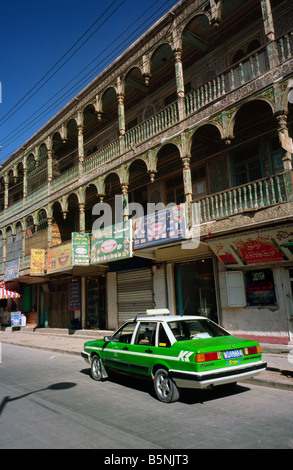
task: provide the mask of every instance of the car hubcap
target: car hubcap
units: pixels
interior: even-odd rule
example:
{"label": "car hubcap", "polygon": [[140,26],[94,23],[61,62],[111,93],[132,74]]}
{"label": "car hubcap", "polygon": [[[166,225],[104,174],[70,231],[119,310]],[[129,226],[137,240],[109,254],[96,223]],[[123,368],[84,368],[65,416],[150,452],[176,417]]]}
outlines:
{"label": "car hubcap", "polygon": [[160,375],[158,378],[157,388],[158,392],[162,397],[166,397],[169,395],[170,391],[170,386],[168,377],[164,376],[165,375]]}
{"label": "car hubcap", "polygon": [[93,364],[93,373],[95,376],[96,377],[100,377],[101,373],[101,365],[99,360],[98,359],[94,359]]}

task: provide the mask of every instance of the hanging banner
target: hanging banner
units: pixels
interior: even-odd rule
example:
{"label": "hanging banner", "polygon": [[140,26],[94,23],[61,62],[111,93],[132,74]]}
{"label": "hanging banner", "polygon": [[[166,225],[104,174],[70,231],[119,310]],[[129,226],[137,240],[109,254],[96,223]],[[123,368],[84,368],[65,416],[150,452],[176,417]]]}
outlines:
{"label": "hanging banner", "polygon": [[87,233],[83,233],[73,232],[72,235],[72,262],[73,266],[88,266],[90,261],[89,258],[89,234]]}
{"label": "hanging banner", "polygon": [[256,231],[243,233],[205,241],[224,265],[228,267],[251,266],[255,266],[292,263],[293,259],[293,225],[287,225]]}
{"label": "hanging banner", "polygon": [[5,263],[4,276],[4,282],[7,282],[18,278],[19,270],[19,258],[16,259]]}
{"label": "hanging banner", "polygon": [[73,311],[76,310],[80,310],[80,279],[78,278],[71,278],[69,281],[69,309]]}
{"label": "hanging banner", "polygon": [[137,249],[170,242],[176,240],[181,240],[186,238],[186,226],[185,207],[183,203],[182,205],[174,206],[140,218],[133,219],[133,233],[134,249]]}
{"label": "hanging banner", "polygon": [[91,243],[91,263],[100,263],[120,260],[132,257],[132,224],[130,220],[129,220],[98,230],[92,232]]}
{"label": "hanging banner", "polygon": [[61,246],[57,246],[47,250],[47,274],[58,272],[70,269],[72,268],[72,243],[68,243]]}
{"label": "hanging banner", "polygon": [[31,249],[30,268],[30,275],[33,276],[43,276],[45,273],[45,250],[43,249]]}

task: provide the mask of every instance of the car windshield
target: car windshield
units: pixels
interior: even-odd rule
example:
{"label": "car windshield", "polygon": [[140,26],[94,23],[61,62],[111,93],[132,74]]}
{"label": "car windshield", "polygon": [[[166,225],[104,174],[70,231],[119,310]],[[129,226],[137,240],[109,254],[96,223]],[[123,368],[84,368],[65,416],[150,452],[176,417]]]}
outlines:
{"label": "car windshield", "polygon": [[178,321],[168,322],[170,328],[177,341],[180,341],[192,339],[199,339],[219,337],[223,336],[227,336],[230,334],[224,330],[218,325],[208,319],[192,319],[188,320],[182,320]]}

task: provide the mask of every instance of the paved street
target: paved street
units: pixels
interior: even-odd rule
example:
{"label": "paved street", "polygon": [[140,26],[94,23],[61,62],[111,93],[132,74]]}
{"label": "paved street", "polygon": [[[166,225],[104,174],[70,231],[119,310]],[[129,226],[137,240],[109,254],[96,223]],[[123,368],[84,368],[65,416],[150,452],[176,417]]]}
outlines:
{"label": "paved street", "polygon": [[121,376],[101,383],[92,380],[85,362],[77,356],[32,349],[2,343],[2,363],[0,367],[0,449],[30,448],[73,449],[89,448],[94,449],[181,449],[212,448],[218,449],[293,448],[293,423],[292,391],[269,388],[252,384],[239,384],[233,393],[217,389],[211,392],[185,392],[179,402],[170,405],[160,403],[154,396],[151,385]]}

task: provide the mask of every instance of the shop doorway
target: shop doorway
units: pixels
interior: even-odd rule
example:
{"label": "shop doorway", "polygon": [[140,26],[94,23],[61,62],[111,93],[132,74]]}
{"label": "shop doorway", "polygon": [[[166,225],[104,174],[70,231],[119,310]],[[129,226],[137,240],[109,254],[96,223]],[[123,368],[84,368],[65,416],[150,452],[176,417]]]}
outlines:
{"label": "shop doorway", "polygon": [[202,315],[207,317],[218,323],[218,315],[216,289],[214,277],[214,271],[213,260],[209,258],[186,263],[178,264],[175,265],[175,282],[176,304],[176,312],[180,315]]}
{"label": "shop doorway", "polygon": [[94,328],[105,329],[106,327],[105,297],[105,276],[100,276],[96,278],[88,278],[87,281],[87,326],[90,328]]}

